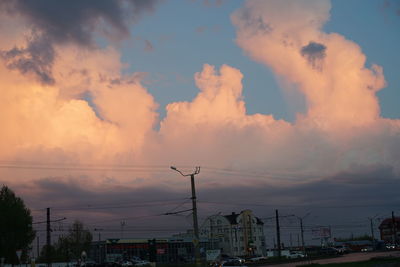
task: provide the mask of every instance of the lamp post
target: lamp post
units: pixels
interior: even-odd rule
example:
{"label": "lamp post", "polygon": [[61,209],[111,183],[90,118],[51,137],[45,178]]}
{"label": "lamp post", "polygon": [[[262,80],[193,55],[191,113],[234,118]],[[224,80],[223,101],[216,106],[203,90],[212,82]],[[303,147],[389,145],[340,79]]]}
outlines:
{"label": "lamp post", "polygon": [[193,218],[194,237],[193,244],[194,242],[195,255],[196,265],[199,266],[200,264],[200,254],[199,237],[198,220],[197,215],[196,194],[195,187],[194,176],[200,173],[200,168],[199,166],[195,167],[195,171],[193,173],[189,174],[185,174],[183,173],[175,167],[171,166],[170,168],[175,171],[176,171],[185,177],[190,175],[191,181],[192,202]]}

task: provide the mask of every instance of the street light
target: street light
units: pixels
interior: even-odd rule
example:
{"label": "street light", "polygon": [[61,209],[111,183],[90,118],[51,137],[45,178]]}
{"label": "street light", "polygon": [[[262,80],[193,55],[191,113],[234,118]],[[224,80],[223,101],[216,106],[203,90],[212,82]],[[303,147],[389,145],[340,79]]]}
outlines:
{"label": "street light", "polygon": [[175,171],[179,173],[183,176],[185,177],[190,176],[191,178],[192,203],[193,217],[194,237],[193,243],[194,243],[195,254],[196,264],[198,267],[200,264],[200,256],[199,237],[198,220],[197,215],[196,194],[195,187],[194,176],[200,173],[200,167],[198,166],[195,167],[195,171],[193,173],[187,174],[182,173],[180,170],[173,166],[169,167]]}

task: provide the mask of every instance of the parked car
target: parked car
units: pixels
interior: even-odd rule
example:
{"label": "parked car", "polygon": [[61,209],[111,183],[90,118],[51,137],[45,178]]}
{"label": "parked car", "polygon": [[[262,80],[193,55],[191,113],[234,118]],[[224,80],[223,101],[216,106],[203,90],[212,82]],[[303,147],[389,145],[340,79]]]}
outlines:
{"label": "parked car", "polygon": [[237,266],[248,267],[244,265],[242,265],[244,264],[237,260],[229,260],[227,261],[221,262],[223,263],[219,266],[224,267],[233,267]]}
{"label": "parked car", "polygon": [[335,246],[335,247],[340,254],[344,254],[352,252],[351,251],[351,250],[348,246],[344,245],[338,245],[340,246]]}
{"label": "parked car", "polygon": [[226,260],[228,261],[240,261],[238,262],[243,263],[246,261],[242,258],[238,257],[231,257]]}
{"label": "parked car", "polygon": [[339,251],[335,248],[331,247],[327,247],[325,248],[321,248],[319,252],[322,255],[338,255],[339,253]]}
{"label": "parked car", "polygon": [[261,256],[259,257],[254,257],[249,259],[250,262],[257,262],[262,261],[267,259],[267,257]]}
{"label": "parked car", "polygon": [[388,243],[387,245],[386,243],[386,249],[390,249],[388,250],[394,249],[397,247],[393,244]]}
{"label": "parked car", "polygon": [[362,248],[361,251],[364,252],[368,252],[373,251],[373,247],[371,246],[366,246]]}
{"label": "parked car", "polygon": [[297,251],[291,251],[290,254],[289,254],[285,257],[289,258],[294,259],[300,258],[304,258],[305,256],[303,252]]}
{"label": "parked car", "polygon": [[150,262],[145,260],[141,260],[141,261],[136,262],[134,266],[150,266]]}

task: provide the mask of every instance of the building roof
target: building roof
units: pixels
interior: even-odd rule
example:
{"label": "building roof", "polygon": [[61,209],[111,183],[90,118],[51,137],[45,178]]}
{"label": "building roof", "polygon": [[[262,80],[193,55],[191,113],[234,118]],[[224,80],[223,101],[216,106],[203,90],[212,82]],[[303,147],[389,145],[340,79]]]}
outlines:
{"label": "building roof", "polygon": [[[391,226],[392,226],[392,218],[386,218],[386,219],[382,221],[379,227],[380,228]],[[395,217],[395,222],[397,225],[398,227],[400,223],[400,217]]]}
{"label": "building roof", "polygon": [[[241,212],[238,214],[235,213],[235,212],[231,212],[233,213],[229,215],[223,215],[229,222],[231,224],[238,224],[237,217],[243,212]],[[264,224],[259,218],[254,216],[256,218],[257,222],[257,224],[262,225]]]}

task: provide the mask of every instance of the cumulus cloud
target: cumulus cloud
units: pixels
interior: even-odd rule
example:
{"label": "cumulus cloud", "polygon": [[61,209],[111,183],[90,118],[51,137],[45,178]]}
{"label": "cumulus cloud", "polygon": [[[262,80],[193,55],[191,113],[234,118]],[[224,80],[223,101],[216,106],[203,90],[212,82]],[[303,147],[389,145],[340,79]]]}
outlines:
{"label": "cumulus cloud", "polygon": [[72,42],[84,45],[93,45],[94,32],[100,27],[104,32],[117,38],[126,37],[129,35],[129,22],[137,20],[144,12],[148,12],[154,10],[157,0],[113,0],[109,1],[105,0],[97,1],[76,1],[78,0],[56,2],[49,0],[33,1],[15,0],[0,3],[1,11],[14,15],[19,15],[26,19],[33,27],[33,28],[49,38],[51,42],[61,43],[66,42]]}
{"label": "cumulus cloud", "polygon": [[[365,66],[366,58],[357,44],[336,33],[326,33],[322,31],[322,26],[329,19],[330,1],[249,1],[231,17],[237,29],[237,43],[254,59],[270,67],[277,75],[288,83],[296,85],[299,91],[303,93],[307,102],[307,114],[299,116],[324,129],[333,133],[337,128],[344,134],[346,129],[373,124],[379,117],[380,113],[378,100],[375,94],[384,87],[385,82],[381,67],[373,64],[370,69]],[[253,31],[261,24],[270,26],[271,31]]]}
{"label": "cumulus cloud", "polygon": [[17,16],[25,23],[29,23],[31,33],[27,36],[26,44],[21,47],[14,47],[8,50],[2,52],[4,58],[8,59],[8,67],[19,70],[24,74],[29,72],[34,74],[43,84],[52,84],[54,81],[51,70],[54,59],[54,45],[67,44],[74,44],[85,47],[95,48],[97,46],[94,40],[96,34],[100,34],[111,40],[119,40],[127,38],[130,34],[129,25],[137,21],[143,13],[150,12],[154,10],[157,0],[140,0],[84,1],[51,1],[47,0],[35,1],[13,0],[0,3],[0,14],[12,17]]}
{"label": "cumulus cloud", "polygon": [[15,47],[10,50],[2,52],[1,55],[4,59],[7,67],[11,69],[17,69],[23,74],[29,73],[39,78],[40,81],[45,84],[54,84],[54,79],[52,73],[52,65],[54,58],[54,50],[50,43],[44,38],[35,38],[30,42],[29,42],[26,48],[21,48]]}
{"label": "cumulus cloud", "polygon": [[[94,35],[90,32],[106,20],[119,36],[124,36],[126,28],[122,7],[128,4],[140,12],[151,7],[150,2],[101,1],[93,11],[86,3],[76,2],[81,8],[76,14],[77,29],[56,20],[54,25],[68,33],[63,37],[53,31],[50,11],[38,9],[38,1],[22,6],[23,1],[13,1],[1,7],[20,15],[34,26],[41,36],[28,42],[11,31],[5,31],[6,40],[0,40],[2,54],[0,68],[0,122],[3,130],[0,134],[0,180],[25,192],[36,205],[46,205],[47,199],[57,195],[60,201],[72,205],[80,200],[88,201],[87,196],[98,201],[125,198],[131,191],[141,199],[153,194],[162,197],[187,190],[188,182],[167,169],[172,164],[184,167],[184,171],[192,171],[186,166],[203,165],[199,180],[199,192],[211,200],[223,195],[270,202],[277,206],[268,195],[276,197],[282,203],[313,203],[332,188],[343,195],[356,193],[361,198],[365,198],[364,190],[354,186],[362,186],[372,193],[374,179],[386,182],[379,186],[392,194],[391,188],[384,186],[388,182],[397,183],[400,161],[400,121],[381,118],[376,93],[385,86],[383,69],[376,65],[365,67],[366,58],[357,44],[336,33],[324,33],[321,28],[329,18],[330,1],[257,1],[247,1],[244,6],[233,14],[232,19],[237,31],[237,43],[253,59],[270,67],[281,81],[303,94],[306,100],[306,111],[298,115],[294,123],[276,119],[270,114],[247,114],[242,85],[243,74],[239,69],[225,64],[221,66],[204,65],[193,77],[199,92],[191,101],[174,102],[167,105],[165,118],[159,121],[157,110],[158,105],[141,81],[142,74],[127,74],[119,52],[113,47],[84,49],[92,44]],[[20,34],[32,32],[18,24]],[[335,206],[339,201],[332,192],[330,199]],[[105,7],[113,4],[117,5],[109,10]],[[71,6],[66,14],[74,13]],[[15,40],[15,48],[8,39]],[[103,216],[117,216],[114,212]],[[28,74],[23,76],[16,69]],[[41,76],[41,83],[34,79]]]}

